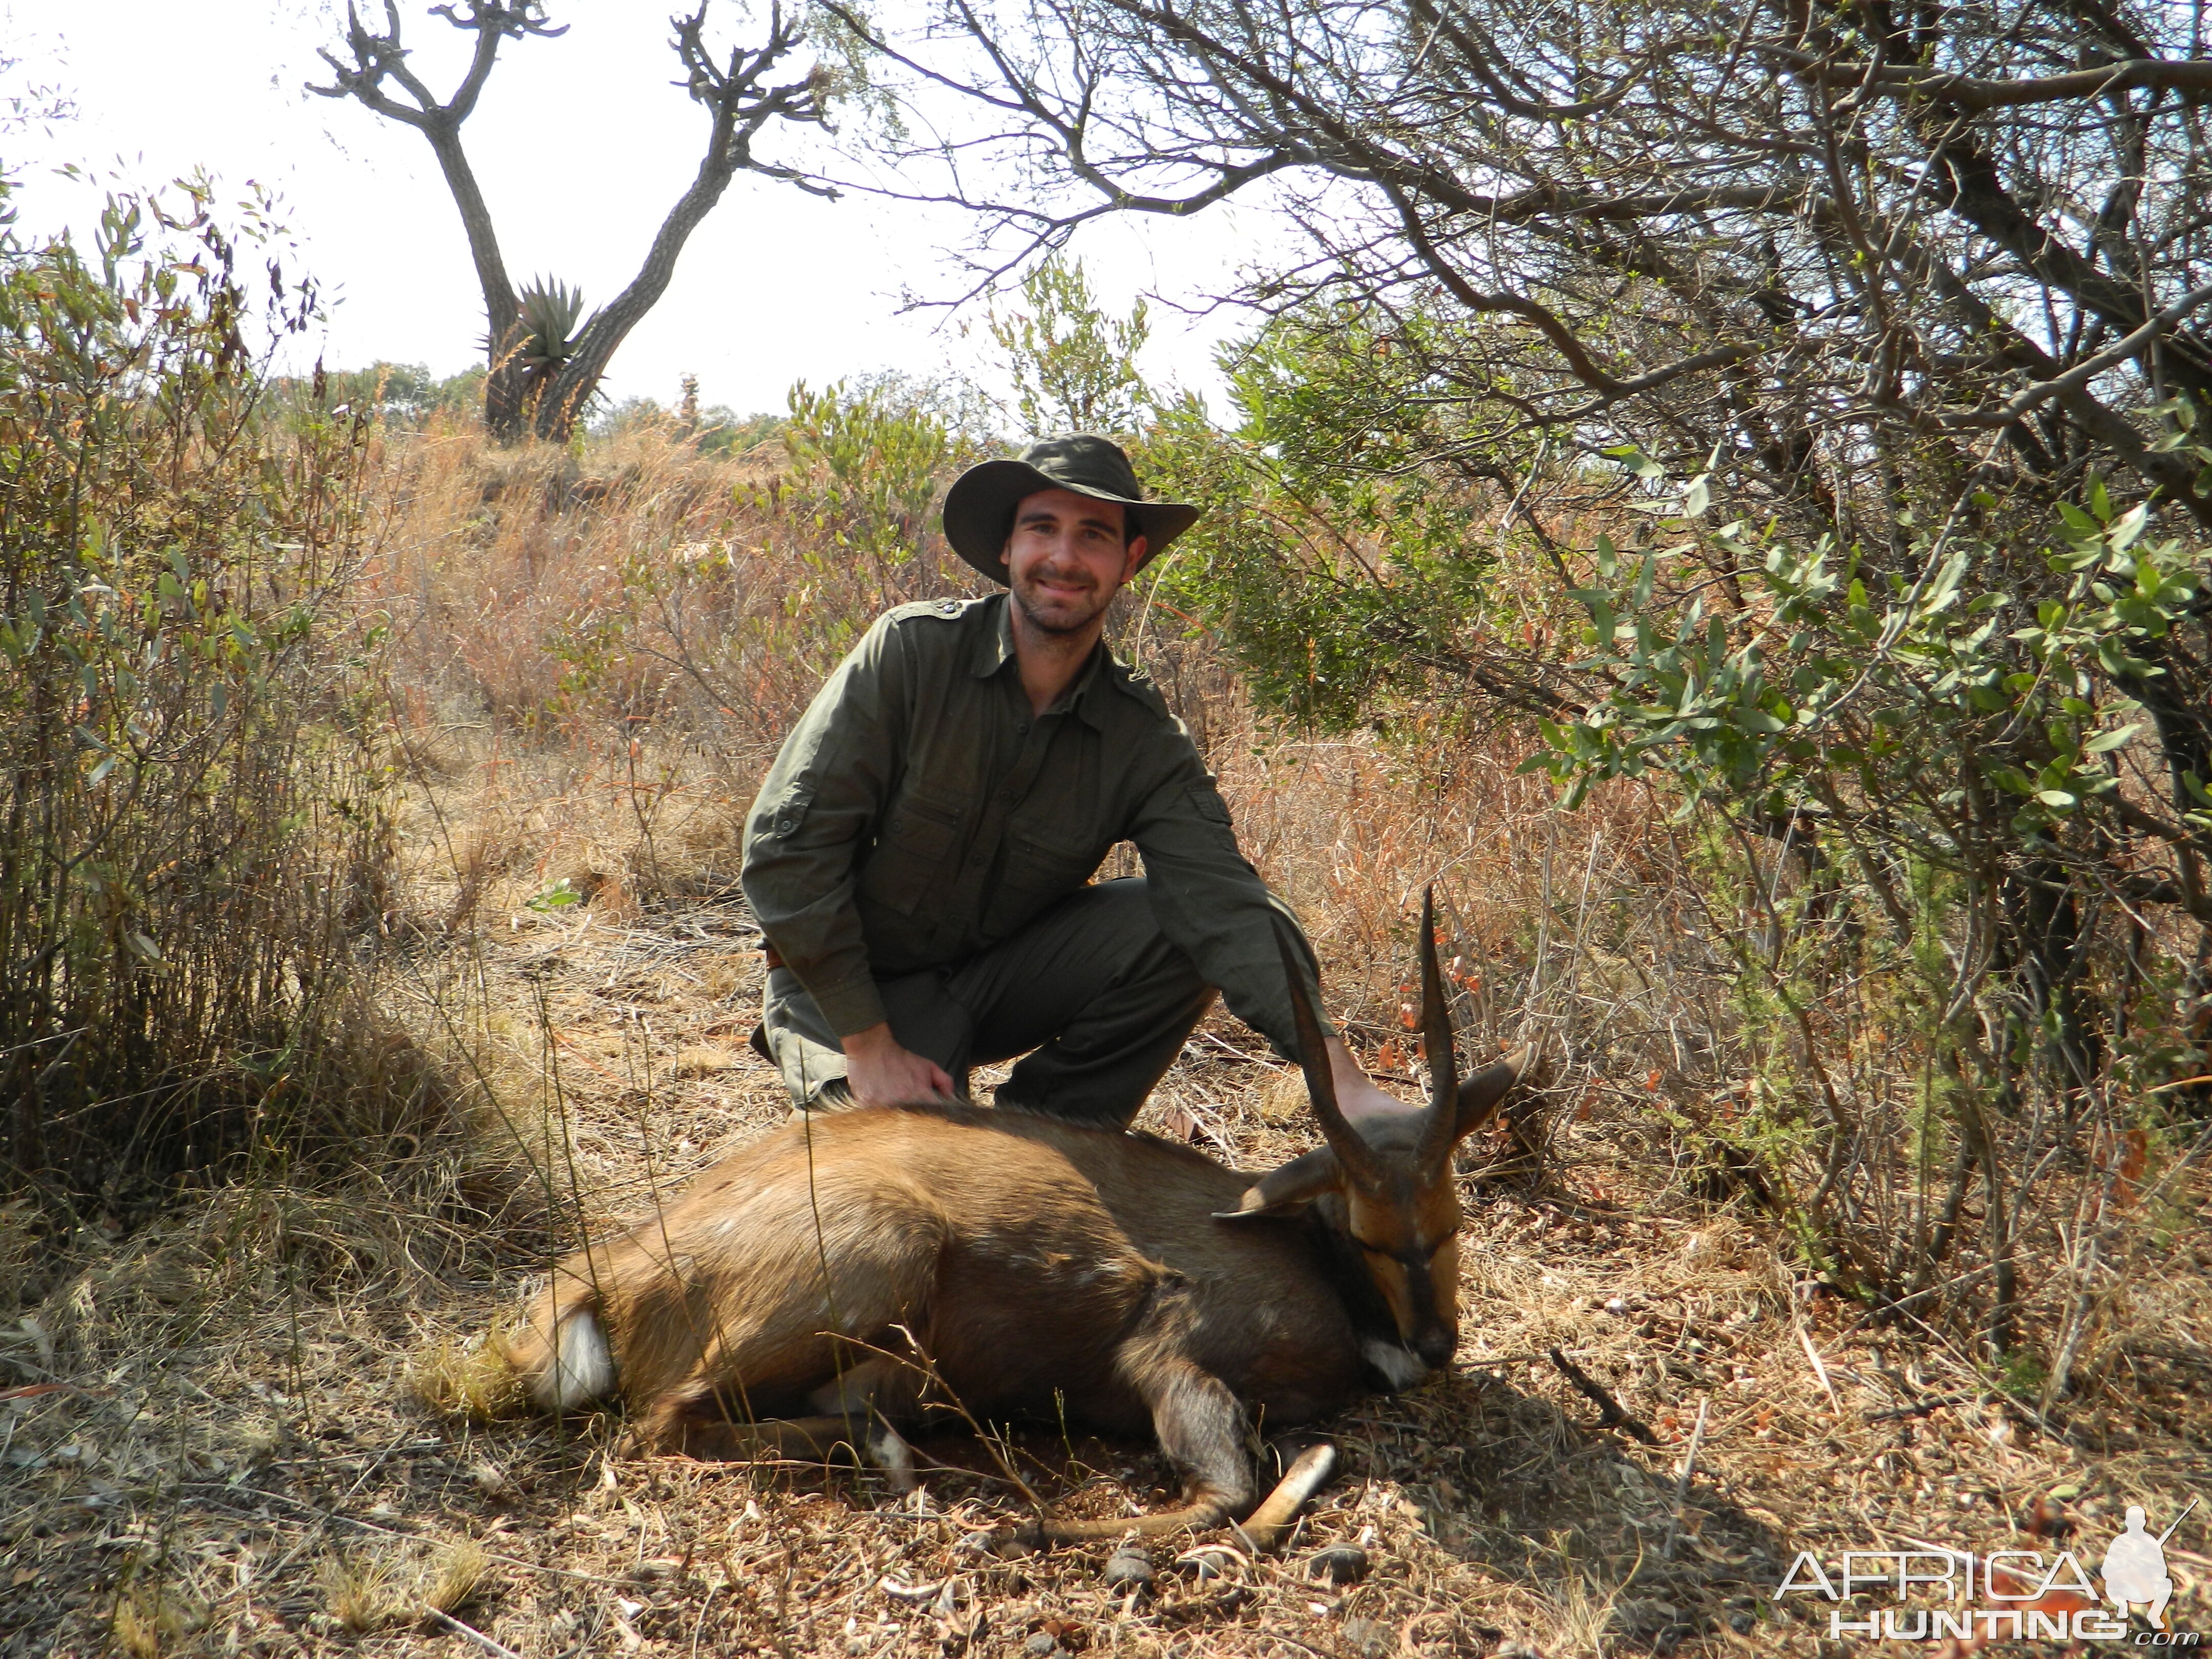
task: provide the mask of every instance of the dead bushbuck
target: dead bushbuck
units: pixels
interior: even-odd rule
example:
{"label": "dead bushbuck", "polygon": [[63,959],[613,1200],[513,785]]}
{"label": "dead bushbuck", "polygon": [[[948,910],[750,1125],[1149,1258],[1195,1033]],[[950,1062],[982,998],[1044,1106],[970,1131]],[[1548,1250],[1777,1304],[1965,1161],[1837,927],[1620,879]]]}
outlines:
{"label": "dead bushbuck", "polygon": [[1428,903],[1424,904],[1421,955],[1431,1105],[1352,1124],[1337,1107],[1317,1016],[1290,973],[1305,1082],[1326,1145],[1255,1179],[1163,1139],[965,1104],[852,1110],[800,1118],[715,1165],[680,1202],[562,1261],[507,1351],[534,1401],[552,1412],[574,1409],[621,1388],[647,1447],[720,1459],[825,1449],[865,1420],[869,1455],[897,1474],[913,1467],[901,1432],[950,1397],[975,1420],[1042,1416],[1132,1437],[1149,1427],[1190,1480],[1183,1506],[1138,1521],[1045,1522],[1042,1535],[1057,1540],[1209,1526],[1248,1507],[1255,1491],[1245,1448],[1248,1411],[1273,1430],[1316,1419],[1371,1389],[1401,1389],[1449,1363],[1457,1344],[1457,1200],[1453,1147],[1490,1117],[1530,1069],[1525,1049],[1458,1083]]}

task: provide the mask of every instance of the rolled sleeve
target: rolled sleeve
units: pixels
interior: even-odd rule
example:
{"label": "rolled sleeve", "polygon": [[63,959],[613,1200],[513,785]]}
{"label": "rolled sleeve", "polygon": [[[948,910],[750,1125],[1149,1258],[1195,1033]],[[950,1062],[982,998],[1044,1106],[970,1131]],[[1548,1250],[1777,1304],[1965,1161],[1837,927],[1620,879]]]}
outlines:
{"label": "rolled sleeve", "polygon": [[903,663],[895,636],[881,620],[829,678],[787,741],[757,797],[745,831],[740,885],[768,941],[813,998],[830,1027],[842,1037],[866,1030],[885,1018],[854,899],[857,866],[879,816],[897,763],[894,712],[902,705]]}
{"label": "rolled sleeve", "polygon": [[1316,1014],[1321,1007],[1316,958],[1293,910],[1271,890],[1238,850],[1230,811],[1193,751],[1190,764],[1177,767],[1151,792],[1138,814],[1130,835],[1143,857],[1157,920],[1169,939],[1190,957],[1205,979],[1218,988],[1232,1012],[1267,1038],[1284,1059],[1297,1059],[1296,1027],[1278,939],[1285,927]]}

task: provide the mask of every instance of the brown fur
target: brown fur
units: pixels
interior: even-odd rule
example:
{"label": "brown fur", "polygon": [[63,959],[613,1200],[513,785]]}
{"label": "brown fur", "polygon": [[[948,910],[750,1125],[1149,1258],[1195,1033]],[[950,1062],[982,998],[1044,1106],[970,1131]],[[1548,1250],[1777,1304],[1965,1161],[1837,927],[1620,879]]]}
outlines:
{"label": "brown fur", "polygon": [[[1397,1385],[1448,1361],[1456,1338],[1456,1200],[1449,1147],[1486,1118],[1528,1068],[1525,1053],[1469,1079],[1441,1104],[1452,1121],[1425,1136],[1431,1112],[1363,1124],[1351,1146],[1340,1115],[1329,1138],[1361,1167],[1348,1177],[1334,1149],[1316,1151],[1258,1180],[1158,1139],[968,1106],[854,1110],[798,1118],[725,1159],[669,1208],[563,1261],[507,1352],[540,1402],[556,1397],[563,1321],[596,1319],[646,1445],[716,1458],[822,1446],[849,1434],[843,1421],[909,1425],[949,1398],[975,1419],[1054,1416],[1114,1434],[1153,1432],[1192,1482],[1185,1508],[1142,1522],[1139,1531],[1210,1523],[1249,1504],[1254,1490],[1243,1443],[1248,1410],[1272,1430],[1326,1414],[1374,1384]],[[1048,1526],[1060,1539],[1131,1528],[1118,1522]]]}

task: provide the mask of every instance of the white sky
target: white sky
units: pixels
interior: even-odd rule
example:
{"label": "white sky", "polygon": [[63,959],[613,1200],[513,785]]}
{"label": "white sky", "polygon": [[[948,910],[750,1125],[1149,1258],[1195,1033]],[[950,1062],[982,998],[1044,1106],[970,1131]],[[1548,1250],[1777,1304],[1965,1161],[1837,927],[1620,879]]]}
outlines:
{"label": "white sky", "polygon": [[[97,195],[52,175],[66,161],[123,183],[153,185],[204,167],[228,198],[253,180],[276,191],[330,302],[326,338],[318,343],[332,368],[388,359],[453,374],[475,359],[483,311],[459,221],[423,137],[350,103],[306,95],[303,83],[325,77],[314,47],[337,40],[338,15],[322,0],[9,0],[0,26],[15,83],[58,84],[80,112],[50,135],[34,129],[6,140],[25,231],[84,223]],[[955,365],[994,384],[982,308],[896,314],[903,290],[950,298],[965,287],[944,258],[972,228],[964,215],[854,198],[824,203],[787,185],[742,173],[687,246],[668,293],[616,356],[606,392],[674,402],[683,373],[698,374],[702,399],[747,411],[781,410],[787,386],[890,368],[927,375]],[[589,307],[624,287],[660,220],[696,170],[707,117],[677,86],[664,1],[553,0],[565,37],[507,43],[464,138],[517,283],[542,271],[581,286]],[[1121,220],[1089,229],[1076,245],[1109,311],[1119,314],[1139,292],[1194,301],[1248,257],[1257,216],[1220,207],[1190,222]],[[1191,324],[1158,304],[1145,368],[1155,380],[1210,387],[1212,344],[1238,326],[1233,315]],[[427,14],[424,0],[403,0],[400,14],[413,64],[441,97],[457,83],[468,38]],[[726,42],[750,27],[727,0],[709,13],[709,36]],[[757,149],[772,160],[791,142],[770,131]]]}

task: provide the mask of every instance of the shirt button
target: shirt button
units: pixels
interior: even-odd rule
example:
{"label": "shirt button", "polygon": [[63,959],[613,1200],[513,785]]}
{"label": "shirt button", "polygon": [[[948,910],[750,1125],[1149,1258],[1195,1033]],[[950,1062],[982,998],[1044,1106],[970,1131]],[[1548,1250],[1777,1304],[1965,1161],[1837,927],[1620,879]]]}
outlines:
{"label": "shirt button", "polygon": [[1025,736],[1030,729],[1028,723],[1022,723],[1017,726],[1017,734]]}

